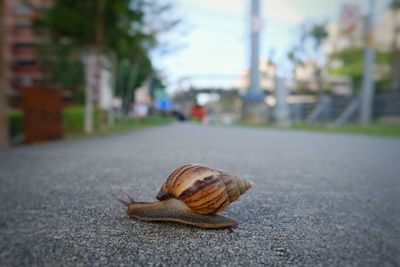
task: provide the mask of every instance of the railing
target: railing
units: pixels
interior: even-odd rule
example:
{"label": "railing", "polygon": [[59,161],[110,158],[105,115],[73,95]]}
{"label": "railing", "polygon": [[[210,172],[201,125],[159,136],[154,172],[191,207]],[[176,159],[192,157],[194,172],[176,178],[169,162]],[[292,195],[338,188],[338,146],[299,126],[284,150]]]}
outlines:
{"label": "railing", "polygon": [[[349,122],[355,121],[357,118],[360,101],[359,95],[346,97],[342,96],[325,96],[325,98],[315,103],[299,103],[290,106],[291,110],[291,118],[294,120],[305,120],[309,123],[334,121],[334,126],[341,126]],[[384,116],[400,116],[400,91],[392,91],[390,92],[378,93],[374,95],[373,112],[372,116],[376,118]]]}
{"label": "railing", "polygon": [[373,111],[373,116],[378,117],[383,116],[387,116],[400,115],[400,91],[391,91],[383,93],[377,94],[376,94],[374,98]]}

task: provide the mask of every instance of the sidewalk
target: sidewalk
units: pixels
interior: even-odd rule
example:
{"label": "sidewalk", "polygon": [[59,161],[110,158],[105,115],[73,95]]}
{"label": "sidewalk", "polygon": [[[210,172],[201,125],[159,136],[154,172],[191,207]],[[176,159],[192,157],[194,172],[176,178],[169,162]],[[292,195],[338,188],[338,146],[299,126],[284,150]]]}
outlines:
{"label": "sidewalk", "polygon": [[[0,151],[0,261],[2,266],[150,265],[164,266],[179,265],[244,265],[248,266],[267,265],[335,266],[352,265],[367,266],[400,265],[400,208],[400,181],[399,177],[400,139],[241,127],[219,127],[185,124],[174,124],[103,137],[12,148]],[[228,170],[252,180],[255,185],[238,201],[232,204],[224,214],[239,221],[239,226],[231,230],[204,230],[175,224],[147,223],[124,219],[124,207],[114,199],[113,194],[131,193],[137,200],[153,201],[161,185],[172,170],[187,162],[201,163]]]}

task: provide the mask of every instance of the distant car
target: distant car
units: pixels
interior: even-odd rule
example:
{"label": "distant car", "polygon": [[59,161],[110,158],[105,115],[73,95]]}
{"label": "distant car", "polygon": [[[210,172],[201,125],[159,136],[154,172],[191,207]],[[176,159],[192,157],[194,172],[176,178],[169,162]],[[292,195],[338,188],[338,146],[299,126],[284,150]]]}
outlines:
{"label": "distant car", "polygon": [[171,113],[172,117],[176,118],[179,121],[186,121],[187,118],[186,117],[183,113],[177,110],[173,110]]}

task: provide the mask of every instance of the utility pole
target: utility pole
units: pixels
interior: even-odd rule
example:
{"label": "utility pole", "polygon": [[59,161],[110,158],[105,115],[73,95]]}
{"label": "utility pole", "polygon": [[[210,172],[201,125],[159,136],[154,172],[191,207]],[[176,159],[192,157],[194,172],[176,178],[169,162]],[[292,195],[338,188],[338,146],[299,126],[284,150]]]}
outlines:
{"label": "utility pole", "polygon": [[398,0],[397,1],[393,1],[391,5],[392,15],[392,19],[394,26],[392,45],[392,51],[393,55],[392,64],[392,76],[391,89],[394,90],[400,90],[400,52],[398,38],[399,40],[400,30],[400,26],[398,22],[398,14],[400,10],[400,1]]}
{"label": "utility pole", "polygon": [[5,92],[6,87],[5,66],[5,35],[6,28],[5,21],[5,1],[0,1],[0,148],[8,146],[9,143],[8,128],[7,102]]}
{"label": "utility pole", "polygon": [[250,58],[250,85],[247,94],[248,98],[254,98],[258,99],[262,94],[260,88],[260,80],[259,61],[260,33],[261,29],[260,6],[260,0],[251,0],[251,25],[250,23],[251,30],[251,40],[250,45],[251,43]]}
{"label": "utility pole", "polygon": [[94,64],[93,55],[92,51],[91,50],[86,53],[84,60],[85,72],[85,111],[84,130],[86,134],[92,134],[93,132],[93,128],[94,106],[93,108],[94,100],[94,88],[93,83],[94,85],[93,76],[94,78],[93,71],[94,73],[93,68],[95,68]]}
{"label": "utility pole", "polygon": [[276,105],[274,110],[274,114],[277,124],[282,127],[286,127],[290,126],[290,120],[289,107],[287,101],[287,97],[288,93],[287,86],[285,83],[285,79],[281,77],[276,76],[275,79],[275,93]]}
{"label": "utility pole", "polygon": [[[84,130],[87,135],[93,133],[94,127],[93,128],[95,119],[94,120],[95,102],[99,108],[100,104],[100,88],[101,62],[100,58],[101,48],[103,33],[104,8],[105,0],[96,0],[96,21],[95,40],[94,47],[91,47],[87,52],[84,59],[86,74],[85,102],[85,113]],[[99,109],[98,118],[98,124],[100,132],[104,132],[104,115],[102,114],[102,110]]]}
{"label": "utility pole", "polygon": [[262,122],[266,120],[267,112],[267,108],[266,104],[264,100],[264,95],[260,87],[259,53],[260,47],[260,34],[261,28],[260,5],[260,0],[251,0],[250,33],[250,66],[249,83],[249,87],[243,99],[243,121],[251,123],[258,123]]}
{"label": "utility pole", "polygon": [[96,64],[95,68],[96,70],[95,79],[96,79],[95,83],[97,95],[97,102],[99,110],[98,119],[98,126],[101,133],[105,133],[104,112],[101,107],[101,88],[100,88],[102,68],[103,66],[101,58],[101,50],[103,38],[104,24],[104,10],[105,0],[97,0],[97,8],[96,31]]}
{"label": "utility pole", "polygon": [[365,45],[364,56],[363,71],[362,90],[361,94],[360,117],[360,123],[363,125],[368,125],[371,119],[373,99],[374,90],[373,77],[373,67],[375,59],[375,51],[373,47],[373,20],[374,4],[374,0],[369,0],[369,13],[367,17],[365,31]]}

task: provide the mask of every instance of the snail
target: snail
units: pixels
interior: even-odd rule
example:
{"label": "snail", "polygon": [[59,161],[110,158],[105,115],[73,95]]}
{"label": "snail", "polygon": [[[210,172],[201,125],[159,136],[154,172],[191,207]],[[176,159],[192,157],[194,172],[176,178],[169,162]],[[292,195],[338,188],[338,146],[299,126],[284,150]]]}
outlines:
{"label": "snail", "polygon": [[231,203],[235,201],[251,187],[253,183],[247,180],[231,174],[226,171],[195,164],[188,164],[178,168],[171,173],[157,195],[158,202],[137,202],[128,196],[129,202],[118,197],[117,199],[127,207],[127,217],[148,222],[160,221],[175,222],[191,225],[197,227],[209,229],[214,229],[232,227],[238,224],[236,220],[217,214],[227,208]]}

